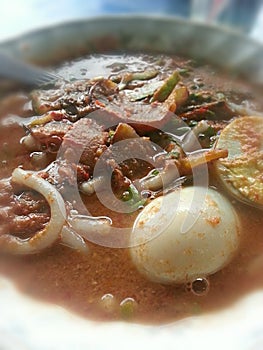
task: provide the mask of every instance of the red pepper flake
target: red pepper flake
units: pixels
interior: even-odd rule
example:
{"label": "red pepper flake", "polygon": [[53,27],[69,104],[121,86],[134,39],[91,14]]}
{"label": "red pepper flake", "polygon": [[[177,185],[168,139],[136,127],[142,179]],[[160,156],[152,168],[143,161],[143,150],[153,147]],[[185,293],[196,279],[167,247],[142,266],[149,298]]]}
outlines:
{"label": "red pepper flake", "polygon": [[221,218],[219,217],[212,217],[205,220],[212,226],[215,227],[221,222]]}
{"label": "red pepper flake", "polygon": [[104,108],[105,106],[105,104],[98,100],[95,100],[95,105],[98,107]]}
{"label": "red pepper flake", "polygon": [[41,172],[38,174],[41,178],[46,179],[49,177],[49,176],[47,172]]}

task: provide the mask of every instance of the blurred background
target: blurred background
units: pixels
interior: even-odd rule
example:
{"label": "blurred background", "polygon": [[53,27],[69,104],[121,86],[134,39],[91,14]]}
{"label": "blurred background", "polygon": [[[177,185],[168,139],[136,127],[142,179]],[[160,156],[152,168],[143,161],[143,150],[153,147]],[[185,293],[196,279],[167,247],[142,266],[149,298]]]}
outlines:
{"label": "blurred background", "polygon": [[239,31],[263,43],[263,0],[132,0],[37,0],[0,0],[1,17],[0,28],[0,40],[3,41],[28,31],[46,26],[64,21],[97,16],[107,14],[133,13],[150,14],[169,14],[207,23],[215,23],[224,26],[230,27],[234,30]]}

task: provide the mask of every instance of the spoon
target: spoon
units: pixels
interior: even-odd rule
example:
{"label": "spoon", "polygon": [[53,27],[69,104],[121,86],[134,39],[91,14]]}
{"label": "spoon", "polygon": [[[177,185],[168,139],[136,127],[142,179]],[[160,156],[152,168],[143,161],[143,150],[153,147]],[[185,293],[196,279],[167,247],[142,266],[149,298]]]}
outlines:
{"label": "spoon", "polygon": [[36,87],[53,84],[57,81],[63,79],[55,74],[45,70],[24,62],[17,59],[5,53],[0,51],[0,79],[3,78],[18,82],[32,87]]}

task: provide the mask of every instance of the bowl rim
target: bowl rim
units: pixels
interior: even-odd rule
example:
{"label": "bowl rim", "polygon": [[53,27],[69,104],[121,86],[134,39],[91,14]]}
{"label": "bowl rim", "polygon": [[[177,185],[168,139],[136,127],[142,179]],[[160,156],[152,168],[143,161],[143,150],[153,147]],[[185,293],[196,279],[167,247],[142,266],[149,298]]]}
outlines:
{"label": "bowl rim", "polygon": [[[97,39],[106,34],[101,28],[108,28],[119,40],[122,35],[121,31],[124,31],[124,38],[127,33],[131,32],[135,22],[138,27],[137,32],[149,37],[149,31],[153,29],[157,38],[165,48],[165,53],[173,53],[174,50],[168,47],[175,45],[179,53],[182,53],[182,47],[187,56],[194,56],[201,59],[208,59],[211,63],[223,68],[240,73],[250,80],[259,85],[263,85],[263,43],[247,36],[231,28],[213,23],[205,23],[195,20],[190,20],[183,18],[169,15],[149,14],[127,14],[109,15],[111,14],[66,21],[54,24],[26,32],[17,37],[0,42],[0,49],[8,53],[24,60],[33,61],[38,64],[37,53],[40,49],[36,42],[41,41],[41,45],[47,49],[42,50],[43,56],[47,56],[48,50],[47,41],[42,38],[47,37],[51,40],[51,44],[60,40],[60,45],[63,45],[64,49],[69,49],[65,41],[66,39],[62,32],[73,32],[75,27],[79,29],[82,38],[88,38],[90,34],[95,35],[93,27],[96,28]],[[162,26],[170,27],[171,32],[164,38],[163,34],[158,36],[154,24],[158,26],[160,33],[162,33]],[[73,36],[75,40],[71,40],[71,46],[78,50],[78,42],[77,35],[75,32]],[[199,33],[199,38],[195,42],[191,41],[192,32]],[[136,43],[132,42],[130,49],[136,49]],[[153,53],[159,44],[155,45],[151,43]],[[52,61],[49,55],[47,62]],[[186,45],[182,42],[186,40]]]}
{"label": "bowl rim", "polygon": [[233,27],[228,26],[215,22],[204,22],[200,20],[196,19],[189,19],[182,17],[174,15],[153,13],[153,14],[142,13],[138,12],[139,13],[133,12],[135,13],[104,14],[96,15],[88,17],[84,17],[73,19],[62,20],[55,23],[45,25],[32,29],[27,30],[20,34],[12,36],[12,37],[0,40],[0,46],[5,45],[9,45],[13,42],[18,41],[26,37],[37,34],[56,29],[58,27],[73,25],[81,23],[102,21],[106,20],[117,21],[121,19],[128,20],[132,20],[136,19],[147,20],[151,19],[175,22],[189,24],[199,27],[208,28],[212,28],[240,38],[243,40],[256,43],[254,45],[260,46],[263,50],[263,43],[255,38],[249,36],[244,33]]}
{"label": "bowl rim", "polygon": [[[167,325],[157,326],[141,325],[119,322],[103,324],[93,321],[83,319],[59,307],[31,299],[17,291],[13,284],[0,276],[0,306],[1,310],[0,331],[6,338],[11,350],[18,343],[22,344],[25,348],[34,350],[87,348],[104,349],[112,343],[116,349],[125,347],[129,350],[142,344],[147,349],[159,349],[162,345],[168,349],[173,349],[177,346],[182,346],[186,349],[210,349],[212,343],[214,349],[232,349],[249,350],[255,345],[263,344],[263,291],[258,291],[237,301],[232,307],[199,317],[192,317]],[[227,28],[186,20],[172,16],[156,15],[106,15],[65,22],[30,31],[15,38],[0,43],[0,49],[12,54],[20,52],[20,57],[26,60],[32,58],[35,53],[34,51],[23,50],[23,45],[31,40],[38,40],[38,36],[47,36],[51,33],[82,25],[99,23],[110,24],[118,28],[118,20],[123,25],[128,22],[140,21],[147,26],[146,22],[167,23],[171,26],[176,24],[192,28],[219,32],[229,36],[237,41],[248,45],[251,49],[250,55],[246,56],[245,63],[255,56],[252,66],[259,63],[260,73],[255,82],[263,82],[263,46],[253,39],[246,37]],[[23,313],[28,314],[28,319],[24,318]],[[257,54],[262,54],[258,60]],[[84,333],[89,329],[89,334]],[[10,299],[12,306],[10,310]]]}

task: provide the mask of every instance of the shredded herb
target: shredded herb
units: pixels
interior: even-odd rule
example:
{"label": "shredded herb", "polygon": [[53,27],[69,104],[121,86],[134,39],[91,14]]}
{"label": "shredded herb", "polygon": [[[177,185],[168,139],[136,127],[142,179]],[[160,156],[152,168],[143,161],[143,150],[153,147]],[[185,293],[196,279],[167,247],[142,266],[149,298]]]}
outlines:
{"label": "shredded herb", "polygon": [[151,175],[157,176],[159,174],[159,170],[155,169],[151,172]]}
{"label": "shredded herb", "polygon": [[209,126],[203,134],[206,136],[204,137],[211,137],[216,135],[215,129],[213,127]]}
{"label": "shredded herb", "polygon": [[194,92],[189,95],[189,100],[193,102],[200,103],[211,102],[213,98],[212,97],[211,93],[207,91],[201,91],[199,92]]}
{"label": "shredded herb", "polygon": [[198,123],[196,120],[190,120],[188,124],[190,126],[188,127],[192,127],[191,128],[196,126]]}
{"label": "shredded herb", "polygon": [[202,146],[208,147],[212,147],[214,143],[216,140],[216,132],[214,128],[210,126],[206,129],[206,130],[198,135],[199,140],[207,140],[207,142]]}
{"label": "shredded herb", "polygon": [[141,197],[141,196],[137,189],[134,185],[131,184],[127,190],[122,194],[121,200],[128,203],[132,209],[133,208],[135,210],[141,207],[145,204],[145,199]]}
{"label": "shredded herb", "polygon": [[226,99],[225,98],[225,97],[224,93],[220,92],[217,92],[216,95],[217,99],[222,100]]}
{"label": "shredded herb", "polygon": [[123,75],[121,80],[118,86],[119,90],[123,90],[131,81],[138,80],[148,80],[153,78],[157,76],[159,72],[160,71],[158,71],[154,69],[149,69],[142,72],[135,72],[127,73]]}
{"label": "shredded herb", "polygon": [[169,157],[167,158],[178,159],[180,158],[180,153],[177,151],[173,151],[169,152],[167,156]]}
{"label": "shredded herb", "polygon": [[163,84],[154,94],[151,102],[157,101],[162,102],[164,102],[170,94],[180,79],[180,75],[179,75],[178,71],[174,71],[172,75],[165,80]]}
{"label": "shredded herb", "polygon": [[129,189],[125,191],[124,191],[122,195],[122,201],[126,202],[131,200],[132,198],[132,193],[130,189]]}
{"label": "shredded herb", "polygon": [[187,68],[181,68],[179,69],[178,70],[178,71],[180,75],[188,77],[190,75],[189,72],[190,70]]}
{"label": "shredded herb", "polygon": [[109,134],[107,135],[109,135],[109,139],[112,140],[113,136],[115,135],[115,131],[113,130],[109,130]]}
{"label": "shredded herb", "polygon": [[216,113],[208,109],[206,111],[207,115],[206,118],[209,118],[214,119],[216,117]]}

